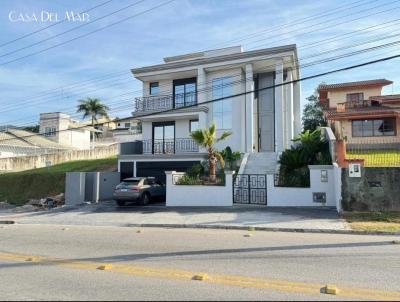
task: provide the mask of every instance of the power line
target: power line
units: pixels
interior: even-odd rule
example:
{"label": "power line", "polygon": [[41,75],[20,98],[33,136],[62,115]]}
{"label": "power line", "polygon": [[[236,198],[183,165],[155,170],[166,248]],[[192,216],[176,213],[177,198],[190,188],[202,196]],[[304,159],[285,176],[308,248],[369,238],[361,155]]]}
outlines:
{"label": "power line", "polygon": [[[311,44],[307,44],[303,46],[300,46],[299,49],[303,48],[305,46],[309,45],[313,45],[313,43],[309,43]],[[374,26],[368,27],[364,29],[362,30],[366,30],[366,29],[378,26],[378,25]],[[318,43],[323,41],[325,40],[322,40],[320,41],[314,43]],[[389,21],[389,22],[382,23],[385,24],[393,21]],[[342,35],[348,35],[349,33],[345,34]],[[341,35],[338,35],[335,37],[339,36]],[[359,2],[361,1],[356,1]],[[392,20],[395,21],[396,21],[396,20]],[[329,39],[324,39],[327,40]],[[398,20],[400,19],[396,19]],[[79,83],[78,84],[79,86]]]}
{"label": "power line", "polygon": [[130,16],[129,16],[118,21],[107,25],[87,33],[73,38],[69,40],[56,44],[50,47],[48,47],[39,51],[34,52],[17,58],[6,62],[1,63],[0,66],[8,65],[9,64],[29,57],[42,53],[60,46],[90,35],[108,28],[117,25],[121,23],[149,12],[159,8],[175,1],[176,0],[169,0],[167,1],[162,3],[151,8]]}
{"label": "power line", "polygon": [[[301,68],[305,68],[319,64],[329,62],[343,58],[376,50],[383,48],[390,47],[400,44],[400,41],[395,41],[393,42],[384,44],[368,48],[355,51],[348,53],[343,54],[328,58],[322,59],[307,63],[301,64],[294,68],[294,70]],[[311,55],[306,58],[312,58],[336,51],[350,48],[365,44],[371,43],[383,39],[387,39],[388,37],[377,39],[363,43],[354,45],[349,47],[338,48],[328,51]],[[206,88],[204,89],[198,89],[199,94],[203,91],[208,92],[210,88]],[[209,82],[202,83],[202,85],[206,85],[212,81],[207,81]],[[273,67],[275,65],[270,65],[263,68]],[[126,93],[119,96],[128,95],[132,93]],[[15,120],[11,121],[6,122],[8,123],[13,123]],[[398,36],[399,34],[390,36],[389,37],[395,36]],[[240,76],[240,73],[233,76]],[[163,86],[170,86],[167,84]],[[21,118],[21,120],[27,120],[22,118]],[[117,100],[116,103],[120,103]],[[112,106],[108,103],[107,105]],[[137,90],[140,91],[142,90]]]}
{"label": "power line", "polygon": [[[337,25],[341,25],[362,19],[368,17],[380,14],[391,11],[393,11],[393,9],[398,9],[400,6],[397,6],[397,7],[384,10],[377,12],[372,13],[367,15],[344,21],[339,23],[333,24],[329,24],[330,27]],[[336,19],[330,19],[332,20],[327,20],[323,22],[306,27],[300,29],[306,29],[307,29],[311,27],[312,28],[316,25],[320,25],[322,24],[327,25],[326,22],[333,21]],[[286,40],[290,40],[292,38],[282,38],[284,39],[280,39],[273,41],[268,41],[268,44],[281,42]],[[319,31],[322,29],[326,28],[326,25],[325,27],[317,28],[313,30],[307,32],[307,34]],[[263,38],[258,40],[247,43],[248,44],[249,44],[260,42],[266,40],[270,38]],[[250,49],[260,48],[260,45],[265,45],[265,43],[261,43],[263,44],[257,44],[251,48]],[[283,34],[287,34],[295,32],[299,30],[298,28],[294,30],[287,32]],[[384,6],[388,4],[388,3],[382,5],[378,5],[372,8],[373,9],[375,8]],[[297,35],[294,36],[298,37],[303,35],[306,33],[301,33]],[[390,4],[392,4],[396,2],[399,2],[400,0],[396,0],[389,3]],[[349,14],[344,16],[344,17],[354,15],[354,13],[353,14]],[[367,9],[362,11],[360,11],[362,12],[370,10],[371,9]],[[361,13],[357,12],[356,14]]]}
{"label": "power line", "polygon": [[147,0],[140,0],[136,2],[117,10],[110,13],[102,16],[94,20],[87,23],[82,24],[65,31],[49,37],[45,39],[36,42],[20,48],[1,55],[0,54],[0,58],[14,54],[26,49],[30,48],[34,46],[39,45],[47,41],[51,40],[55,38],[83,27],[88,26],[94,23],[111,16],[117,13],[137,5]]}
{"label": "power line", "polygon": [[339,11],[340,12],[342,8],[346,8],[346,10],[347,10],[360,6],[370,3],[375,1],[368,1],[365,3],[353,6],[351,5],[361,2],[365,1],[363,0],[359,0],[336,8],[327,13],[323,14],[318,13],[307,17],[298,19],[291,22],[285,23],[287,24],[273,26],[266,29],[248,34],[241,37],[226,41],[222,43],[213,44],[215,45],[213,46],[220,45],[224,45],[239,42],[237,41],[242,41],[247,40],[254,36],[258,36],[258,35],[271,32],[275,32],[277,30],[290,26],[292,26],[303,23],[308,20],[313,20],[330,15],[335,14]]}
{"label": "power line", "polygon": [[[222,97],[199,103],[191,105],[183,106],[178,108],[174,108],[163,110],[158,112],[154,112],[146,114],[142,114],[135,117],[133,116],[117,119],[113,121],[115,122],[121,121],[127,119],[132,119],[136,118],[139,119],[145,117],[158,115],[176,111],[182,109],[191,108],[206,104],[209,104],[227,99],[232,99],[252,93],[258,92],[283,86],[290,84],[293,84],[312,79],[325,76],[331,74],[345,71],[366,66],[369,65],[378,63],[395,59],[400,57],[400,54],[382,58],[376,60],[370,61],[355,65],[348,66],[343,68],[336,69],[329,71],[305,77],[299,79],[286,82],[252,90],[239,93],[228,96]],[[39,135],[43,136],[45,134],[32,134],[34,135],[21,136],[20,138],[22,139]],[[73,129],[76,129],[88,127],[86,125],[84,126],[77,127]],[[11,140],[9,139],[2,139],[0,142]],[[61,130],[55,132],[69,131],[69,129],[65,130]],[[100,123],[97,125],[102,125],[107,123]]]}
{"label": "power line", "polygon": [[[53,27],[62,23],[66,22],[66,18],[62,20],[45,27],[29,33],[17,38],[7,42],[0,44],[0,47],[2,47],[10,44],[25,38],[31,36],[35,34],[43,31],[49,28]],[[80,14],[86,13],[91,11],[97,8],[105,5],[115,0],[109,0],[95,6],[88,9],[79,13]]]}

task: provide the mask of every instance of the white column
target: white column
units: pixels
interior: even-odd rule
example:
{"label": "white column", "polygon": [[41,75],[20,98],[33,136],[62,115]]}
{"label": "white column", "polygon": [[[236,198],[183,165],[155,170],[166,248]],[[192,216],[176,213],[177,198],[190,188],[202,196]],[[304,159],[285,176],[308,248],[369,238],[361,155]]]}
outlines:
{"label": "white column", "polygon": [[[204,112],[199,112],[199,116],[198,114],[199,120],[199,129],[203,129],[210,126],[208,126],[208,121],[207,114]],[[205,148],[201,147],[199,147],[199,152],[201,153],[205,153],[208,151]]]}
{"label": "white column", "polygon": [[[254,96],[254,92],[246,93],[245,99],[246,101],[245,105],[246,109],[245,124],[245,134],[246,138],[245,151],[249,153],[253,152],[254,138],[253,130],[254,126],[253,110]],[[245,68],[246,84],[246,92],[254,91],[253,68],[252,64],[247,64]]]}
{"label": "white column", "polygon": [[206,86],[206,73],[204,69],[205,68],[198,68],[197,71],[197,90],[201,92],[197,94],[197,102],[200,103],[205,102],[207,99],[207,94],[208,93],[204,92],[207,87]]}
{"label": "white column", "polygon": [[286,107],[286,130],[287,128],[286,144],[285,148],[289,148],[294,137],[293,130],[294,119],[293,114],[293,85],[294,84],[290,83],[293,79],[292,72],[293,71],[289,70],[288,71],[286,82],[290,82],[286,86],[286,103],[285,101]]}
{"label": "white column", "polygon": [[301,86],[300,82],[296,82],[294,85],[293,92],[293,110],[294,120],[294,136],[298,136],[301,132],[302,127],[301,122],[300,102],[301,100]]}
{"label": "white column", "polygon": [[[275,152],[282,152],[284,149],[283,133],[284,129],[283,124],[283,86],[275,87]],[[275,69],[275,85],[279,85],[283,83],[283,62],[281,61],[276,64]]]}

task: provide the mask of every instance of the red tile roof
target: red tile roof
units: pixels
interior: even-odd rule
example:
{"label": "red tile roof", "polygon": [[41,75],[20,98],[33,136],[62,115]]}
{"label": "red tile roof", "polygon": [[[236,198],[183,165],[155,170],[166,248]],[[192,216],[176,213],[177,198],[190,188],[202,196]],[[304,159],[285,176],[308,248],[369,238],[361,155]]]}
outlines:
{"label": "red tile roof", "polygon": [[325,90],[337,89],[346,88],[356,87],[375,86],[384,86],[392,84],[394,82],[384,79],[373,79],[375,80],[358,81],[354,82],[350,82],[331,84],[322,84],[318,86],[318,91]]}

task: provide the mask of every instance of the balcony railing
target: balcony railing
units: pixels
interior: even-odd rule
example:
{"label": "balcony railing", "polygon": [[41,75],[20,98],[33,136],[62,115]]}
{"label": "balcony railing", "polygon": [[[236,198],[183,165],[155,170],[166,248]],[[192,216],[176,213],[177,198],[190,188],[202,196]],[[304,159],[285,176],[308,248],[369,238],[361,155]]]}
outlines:
{"label": "balcony railing", "polygon": [[173,95],[158,95],[141,97],[135,98],[135,111],[140,112],[159,111],[188,106],[197,104],[197,97],[196,93],[187,93],[185,94],[179,94],[175,95],[175,100]]}
{"label": "balcony railing", "polygon": [[378,101],[374,100],[355,100],[353,101],[349,101],[341,103],[338,103],[336,109],[337,107],[337,112],[345,112],[347,108],[348,109],[357,108],[362,108],[375,106],[379,106],[381,105]]}
{"label": "balcony railing", "polygon": [[152,96],[140,97],[135,99],[135,111],[138,112],[155,111],[171,109],[173,108],[173,97],[170,95],[155,95],[157,96]]}
{"label": "balcony railing", "polygon": [[189,138],[176,138],[178,139],[154,140],[143,140],[143,154],[171,154],[186,153],[190,153],[199,152],[199,148],[193,139]]}

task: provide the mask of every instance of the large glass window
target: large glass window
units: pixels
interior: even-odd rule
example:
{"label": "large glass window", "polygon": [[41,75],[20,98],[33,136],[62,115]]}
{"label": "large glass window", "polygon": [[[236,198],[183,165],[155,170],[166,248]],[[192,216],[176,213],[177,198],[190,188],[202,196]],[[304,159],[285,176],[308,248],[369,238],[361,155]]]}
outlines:
{"label": "large glass window", "polygon": [[[223,99],[225,100],[218,101],[213,103],[213,119],[216,124],[217,129],[232,129],[232,99]],[[212,83],[212,98],[215,99],[231,96],[232,94],[232,77],[225,77],[223,78],[214,79]]]}
{"label": "large glass window", "polygon": [[395,118],[388,118],[384,119],[362,120],[352,120],[352,136],[355,137],[382,136],[394,136],[396,131],[395,126]]}
{"label": "large glass window", "polygon": [[159,93],[159,83],[157,82],[153,82],[151,83],[150,84],[150,95],[158,95]]}
{"label": "large glass window", "polygon": [[174,100],[175,108],[176,108],[193,105],[197,103],[196,92],[196,78],[190,78],[192,79],[175,80],[174,83]]}
{"label": "large glass window", "polygon": [[169,154],[174,153],[175,147],[175,122],[163,122],[159,123],[153,123],[153,154],[165,153]]}

